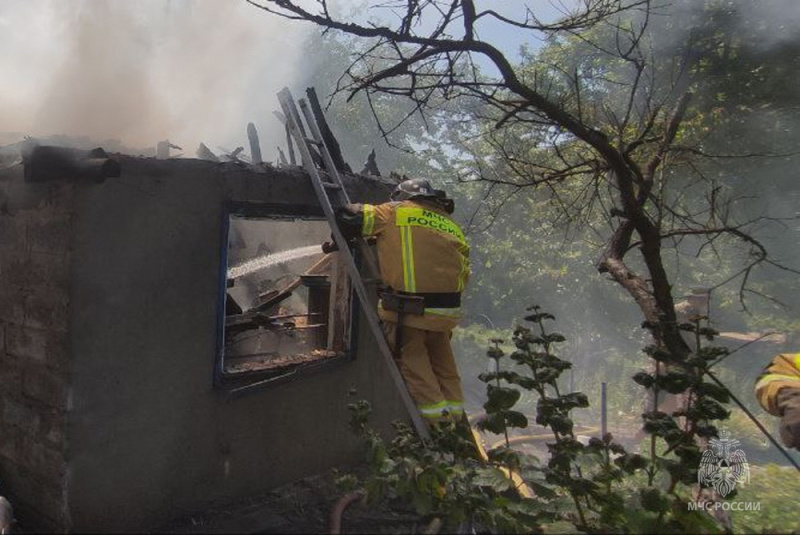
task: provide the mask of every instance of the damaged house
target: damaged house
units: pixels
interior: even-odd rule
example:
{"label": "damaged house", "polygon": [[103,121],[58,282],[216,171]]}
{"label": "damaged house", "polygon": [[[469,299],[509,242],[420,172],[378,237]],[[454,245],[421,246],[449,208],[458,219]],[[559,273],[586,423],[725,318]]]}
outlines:
{"label": "damaged house", "polygon": [[[135,531],[151,529],[178,517],[241,499],[325,470],[361,461],[361,442],[348,431],[350,390],[373,403],[372,426],[387,431],[392,420],[409,416],[384,361],[376,355],[376,340],[366,328],[359,328],[361,314],[336,253],[323,254],[320,244],[329,239],[330,230],[307,174],[299,167],[197,159],[158,159],[54,146],[32,140],[0,148],[0,494],[8,497],[27,531]],[[379,202],[386,199],[391,186],[377,177],[348,174],[343,178],[353,200]]]}

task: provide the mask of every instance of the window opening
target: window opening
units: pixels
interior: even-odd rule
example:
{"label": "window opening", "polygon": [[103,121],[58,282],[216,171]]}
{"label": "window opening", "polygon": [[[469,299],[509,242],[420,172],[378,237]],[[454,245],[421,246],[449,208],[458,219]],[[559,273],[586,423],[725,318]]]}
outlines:
{"label": "window opening", "polygon": [[223,378],[279,375],[318,365],[346,355],[350,337],[350,292],[345,270],[339,264],[337,253],[324,254],[320,245],[330,237],[330,228],[325,220],[285,216],[255,218],[231,214],[228,229],[224,337],[221,368]]}

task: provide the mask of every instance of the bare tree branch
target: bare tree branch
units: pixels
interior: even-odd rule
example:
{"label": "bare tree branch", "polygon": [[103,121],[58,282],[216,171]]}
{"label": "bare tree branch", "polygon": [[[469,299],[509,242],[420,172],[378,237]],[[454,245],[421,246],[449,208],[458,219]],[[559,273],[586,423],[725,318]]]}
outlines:
{"label": "bare tree branch", "polygon": [[[495,7],[480,11],[473,0],[396,0],[374,3],[393,18],[389,23],[349,21],[333,17],[326,0],[309,3],[287,0],[247,0],[259,9],[292,20],[302,20],[362,39],[364,45],[336,86],[350,98],[363,91],[386,139],[411,115],[436,116],[442,103],[468,102],[478,109],[469,113],[481,124],[470,128],[457,150],[473,157],[468,177],[488,184],[482,206],[489,219],[511,196],[530,189],[545,191],[566,222],[590,221],[587,208],[600,210],[594,220],[608,226],[609,235],[595,267],[608,274],[632,296],[649,324],[661,323],[651,334],[677,356],[689,354],[677,325],[672,290],[663,248],[702,239],[698,252],[718,255],[727,235],[749,248],[752,257],[723,283],[740,280],[740,297],[743,303],[753,268],[769,261],[766,248],[749,233],[753,222],[731,223],[731,199],[724,199],[718,184],[704,176],[695,161],[700,157],[714,157],[702,145],[686,143],[682,135],[688,120],[697,118],[689,89],[699,60],[690,50],[696,43],[691,39],[684,51],[665,64],[655,64],[650,28],[660,7],[648,0],[583,0],[577,8],[555,21],[543,22],[530,7],[512,18]],[[479,23],[487,20],[551,39],[548,53],[517,66],[494,45],[481,39]],[[406,97],[413,105],[395,126],[384,127],[372,97],[380,94]],[[633,250],[639,254],[643,265],[637,273],[625,262]],[[477,66],[478,58],[497,72],[490,76]],[[493,157],[491,164],[483,164],[481,151],[490,151]],[[489,206],[488,198],[503,191],[499,203]],[[558,53],[571,50],[568,63]],[[470,228],[478,219],[478,210],[470,217]],[[752,154],[725,157],[756,157]]]}

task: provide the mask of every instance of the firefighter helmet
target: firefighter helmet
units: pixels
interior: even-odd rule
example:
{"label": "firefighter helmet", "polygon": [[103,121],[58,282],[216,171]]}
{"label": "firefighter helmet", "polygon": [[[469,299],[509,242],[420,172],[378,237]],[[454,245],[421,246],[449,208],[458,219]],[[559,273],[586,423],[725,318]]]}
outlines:
{"label": "firefighter helmet", "polygon": [[402,201],[417,198],[437,198],[437,190],[434,190],[426,179],[408,179],[397,185],[390,197],[392,201]]}

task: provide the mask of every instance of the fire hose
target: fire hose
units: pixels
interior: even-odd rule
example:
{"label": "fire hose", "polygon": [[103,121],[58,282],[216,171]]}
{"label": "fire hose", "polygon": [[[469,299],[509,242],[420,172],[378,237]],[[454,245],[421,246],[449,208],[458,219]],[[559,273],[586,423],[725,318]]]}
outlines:
{"label": "fire hose", "polygon": [[[329,535],[340,535],[343,515],[348,506],[357,501],[365,496],[364,490],[357,490],[344,495],[336,502],[329,516]],[[435,517],[431,521],[422,532],[424,535],[435,535],[441,530],[442,522],[441,518]]]}
{"label": "fire hose", "polygon": [[330,514],[329,521],[329,533],[332,535],[340,535],[342,518],[345,509],[354,502],[364,497],[365,493],[361,489],[344,495],[336,502]]}

